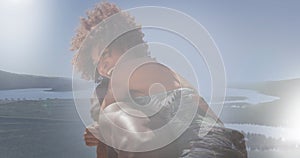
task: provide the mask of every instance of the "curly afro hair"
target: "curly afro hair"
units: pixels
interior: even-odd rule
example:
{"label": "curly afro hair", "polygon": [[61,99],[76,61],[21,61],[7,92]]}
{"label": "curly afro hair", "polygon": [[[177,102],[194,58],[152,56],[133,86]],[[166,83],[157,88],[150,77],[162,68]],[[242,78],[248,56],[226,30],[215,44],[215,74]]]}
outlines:
{"label": "curly afro hair", "polygon": [[113,41],[107,48],[116,48],[124,52],[129,49],[139,44],[144,44],[144,49],[139,52],[142,56],[148,55],[147,51],[148,47],[143,39],[144,35],[141,30],[140,26],[136,24],[134,18],[127,13],[123,11],[114,4],[106,2],[102,2],[95,5],[93,9],[86,11],[87,16],[86,18],[82,17],[80,19],[80,26],[76,29],[76,33],[73,37],[71,41],[71,45],[70,50],[75,51],[75,55],[73,57],[72,63],[77,71],[81,73],[81,78],[88,80],[97,80],[99,76],[98,71],[95,72],[95,64],[92,58],[92,48],[88,48],[82,49],[84,41],[87,39],[94,38],[93,43],[97,45],[101,44],[101,37],[93,37],[89,34],[97,29],[96,26],[107,18],[115,14],[119,13],[121,19],[118,20],[113,26],[109,28],[109,34],[127,26],[133,27],[138,29],[127,32]]}

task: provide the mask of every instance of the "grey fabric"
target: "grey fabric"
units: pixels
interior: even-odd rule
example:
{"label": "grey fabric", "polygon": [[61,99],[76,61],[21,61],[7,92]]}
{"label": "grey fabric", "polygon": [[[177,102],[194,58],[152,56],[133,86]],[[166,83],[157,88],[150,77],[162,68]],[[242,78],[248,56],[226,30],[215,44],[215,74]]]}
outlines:
{"label": "grey fabric", "polygon": [[[181,137],[180,139],[188,140],[189,147],[183,150],[183,152],[179,158],[247,158],[247,153],[245,145],[244,136],[240,132],[222,127],[217,127],[207,128],[194,125],[190,127],[187,131],[191,131],[193,136],[191,139],[191,135]],[[208,133],[203,136],[198,134],[203,132]]]}
{"label": "grey fabric", "polygon": [[[203,116],[204,112],[200,110],[196,115],[188,129],[177,139],[169,145],[156,151],[150,152],[150,155],[157,155],[154,157],[162,157],[166,158],[168,157],[172,158],[176,157],[183,158],[247,158],[247,153],[245,145],[244,136],[240,132],[233,130],[225,128],[221,122],[214,123],[216,122],[213,118]],[[197,95],[193,89],[185,88],[180,88],[164,93],[160,93],[149,96],[135,97],[133,100],[141,106],[145,105],[149,103],[154,105],[153,107],[161,109],[154,117],[154,119],[150,117],[154,122],[158,120],[166,123],[171,120],[177,111],[179,104],[181,100],[189,100],[192,95]],[[149,155],[149,153],[129,153],[124,152],[118,157],[128,157],[129,154],[132,157],[140,157],[147,158],[147,154]],[[92,115],[96,118],[97,113],[98,109],[97,105],[94,105],[91,111]],[[150,122],[149,128],[155,129],[160,127],[152,126]],[[199,100],[205,102],[204,99]],[[124,100],[125,103],[129,101]],[[171,155],[173,156],[166,156]]]}
{"label": "grey fabric", "polygon": [[[208,116],[204,117],[205,112],[199,111],[196,115],[193,121],[190,126],[175,142],[178,149],[182,151],[179,157],[182,158],[247,158],[247,154],[244,137],[239,131],[229,129],[224,127],[224,126],[221,122],[217,122],[212,118]],[[134,98],[136,102],[142,105],[150,102],[150,101],[161,106],[164,106],[161,111],[163,111],[161,118],[162,119],[167,122],[173,117],[177,110],[180,100],[180,95],[183,99],[188,96],[195,94],[194,90],[187,88],[182,88],[171,91],[167,91],[167,95],[161,94],[156,94],[153,96],[138,97]],[[199,100],[205,102],[204,99]]]}

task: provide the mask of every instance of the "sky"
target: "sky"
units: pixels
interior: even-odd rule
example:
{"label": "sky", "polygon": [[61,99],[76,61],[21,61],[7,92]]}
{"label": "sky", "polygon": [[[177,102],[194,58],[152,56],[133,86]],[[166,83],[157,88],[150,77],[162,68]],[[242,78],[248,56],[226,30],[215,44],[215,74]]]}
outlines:
{"label": "sky", "polygon": [[[189,15],[195,19],[204,26],[214,40],[220,51],[225,67],[227,80],[229,83],[242,82],[250,82],[287,79],[296,78],[300,78],[300,22],[299,18],[300,14],[300,2],[295,0],[286,1],[278,0],[263,0],[241,1],[235,0],[219,1],[215,0],[199,1],[194,0],[188,1],[161,1],[155,0],[151,1],[125,0],[110,0],[109,2],[116,3],[120,8],[125,9],[142,6],[161,6],[176,9]],[[85,16],[86,10],[92,8],[95,3],[100,1],[92,0],[1,0],[0,5],[0,17],[1,21],[0,30],[0,70],[17,73],[50,76],[72,77],[72,71],[71,60],[74,53],[69,50],[70,45],[70,41],[79,23],[79,16]],[[163,33],[158,30],[145,30],[147,41],[162,42],[187,50],[192,48],[183,44],[177,44],[180,38],[174,43],[171,42],[177,37],[169,33]],[[204,77],[208,80],[210,77]]]}

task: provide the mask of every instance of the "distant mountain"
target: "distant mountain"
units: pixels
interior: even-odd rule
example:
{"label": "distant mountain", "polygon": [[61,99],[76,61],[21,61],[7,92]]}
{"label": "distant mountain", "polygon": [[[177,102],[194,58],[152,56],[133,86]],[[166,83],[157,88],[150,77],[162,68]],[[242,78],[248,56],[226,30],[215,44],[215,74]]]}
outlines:
{"label": "distant mountain", "polygon": [[261,93],[274,96],[288,98],[290,95],[295,94],[300,94],[300,78],[297,78],[293,79],[286,80],[270,81],[260,82],[249,84],[239,84],[231,85],[230,87],[234,88],[249,89],[255,90]]}
{"label": "distant mountain", "polygon": [[72,89],[72,81],[70,78],[56,77],[52,77],[40,76],[23,74],[19,74],[2,71],[0,69],[0,90],[24,89],[29,88],[51,88],[52,91],[71,91]]}

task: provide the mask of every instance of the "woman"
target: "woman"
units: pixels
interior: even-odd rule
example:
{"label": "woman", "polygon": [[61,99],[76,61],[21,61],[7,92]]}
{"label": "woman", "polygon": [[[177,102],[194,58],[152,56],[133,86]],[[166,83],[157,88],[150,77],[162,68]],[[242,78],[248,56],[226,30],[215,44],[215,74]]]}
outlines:
{"label": "woman", "polygon": [[[107,18],[118,13],[122,17],[109,27],[109,31],[115,31],[127,26],[137,26],[133,18],[126,13],[121,13],[121,10],[114,5],[109,3],[102,3],[95,6],[95,8],[87,12],[89,18],[82,18],[80,26],[72,42],[72,50],[78,50],[83,44],[84,39],[91,38],[93,45],[79,51],[74,57],[73,63],[78,71],[82,73],[83,78],[97,80],[99,75],[105,78],[102,82],[96,89],[96,94],[99,100],[99,105],[94,106],[91,111],[94,119],[98,124],[101,131],[101,135],[94,136],[96,132],[92,134],[89,130],[86,130],[85,137],[86,144],[90,146],[97,146],[97,157],[141,157],[145,158],[150,157],[203,157],[210,158],[215,157],[246,158],[247,154],[245,148],[245,144],[243,135],[236,131],[225,128],[223,124],[198,94],[194,88],[182,77],[164,65],[151,58],[149,53],[140,28],[128,32],[117,38],[102,52],[103,46],[101,41],[101,37],[97,37],[89,35],[90,32],[95,32],[97,25]],[[195,102],[197,106],[196,112],[188,126],[180,136],[167,144],[151,150],[143,150],[147,146],[151,145],[155,139],[158,139],[155,131],[163,127],[175,117],[178,112],[182,112],[181,106],[182,100],[184,104],[183,107],[189,109]],[[180,130],[185,122],[184,118],[189,118],[190,113],[186,112],[179,121],[178,127],[168,128],[168,134],[172,135],[177,132],[174,128]],[[131,132],[124,133],[114,130],[114,125]],[[97,139],[100,137],[110,142],[109,147]],[[143,105],[152,105],[145,111],[139,109],[147,107]],[[132,51],[130,50],[139,44],[139,49]],[[136,102],[139,106],[133,106]]]}

